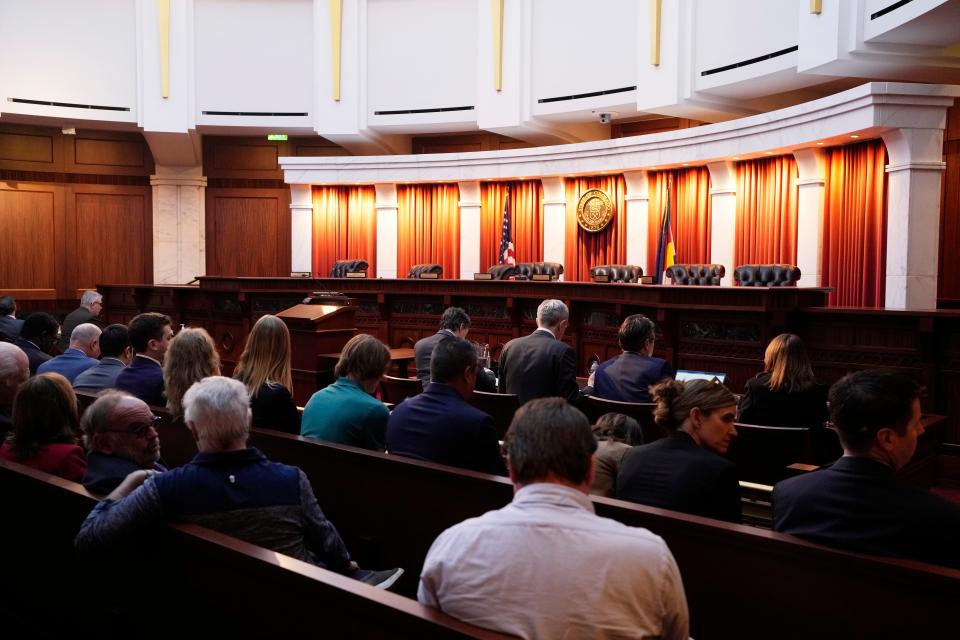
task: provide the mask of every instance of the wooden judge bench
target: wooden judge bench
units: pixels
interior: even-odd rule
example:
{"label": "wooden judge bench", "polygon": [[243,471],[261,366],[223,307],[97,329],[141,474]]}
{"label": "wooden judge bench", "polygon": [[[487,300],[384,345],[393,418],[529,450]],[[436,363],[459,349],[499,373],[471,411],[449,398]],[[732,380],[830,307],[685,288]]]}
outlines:
{"label": "wooden judge bench", "polygon": [[[473,319],[469,339],[489,344],[495,362],[505,342],[534,330],[537,305],[547,297],[565,300],[571,311],[570,326],[564,338],[578,353],[578,375],[585,375],[591,357],[608,358],[618,353],[617,330],[624,316],[641,312],[655,321],[659,332],[654,354],[671,362],[676,369],[725,372],[730,389],[740,393],[746,381],[762,369],[763,353],[770,339],[782,332],[796,333],[805,340],[818,377],[829,384],[852,370],[881,367],[903,372],[925,385],[924,412],[948,416],[946,440],[960,443],[960,310],[908,311],[826,308],[828,289],[812,288],[694,287],[568,282],[358,279],[245,278],[207,276],[195,286],[110,284],[97,286],[105,298],[105,313],[109,322],[125,322],[141,311],[165,312],[178,324],[206,327],[216,341],[227,375],[231,372],[244,347],[249,328],[262,314],[285,312],[292,333],[297,402],[304,403],[322,376],[316,355],[336,352],[355,331],[372,334],[394,348],[411,347],[416,340],[436,332],[441,312],[450,305],[463,306]],[[337,292],[313,307],[336,306],[332,313],[298,307],[311,292]]]}

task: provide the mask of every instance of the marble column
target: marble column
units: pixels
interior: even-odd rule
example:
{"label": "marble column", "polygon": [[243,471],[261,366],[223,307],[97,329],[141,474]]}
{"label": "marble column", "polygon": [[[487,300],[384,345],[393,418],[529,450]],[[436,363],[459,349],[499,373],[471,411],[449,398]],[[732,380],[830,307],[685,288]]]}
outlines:
{"label": "marble column", "polygon": [[460,279],[472,279],[474,274],[480,271],[481,202],[480,195],[480,185],[478,181],[459,182],[460,232],[460,254],[459,275]]}
{"label": "marble column", "polygon": [[711,250],[710,263],[725,265],[725,274],[721,281],[721,285],[732,285],[735,266],[736,196],[736,181],[735,164],[732,160],[707,164],[711,179]]}
{"label": "marble column", "polygon": [[153,244],[154,284],[184,284],[206,273],[205,238],[205,191],[207,180],[202,174],[202,167],[157,166],[155,174],[151,176],[153,211]]}
{"label": "marble column", "polygon": [[[291,188],[291,275],[312,274],[312,258],[313,220],[312,189],[311,185],[293,184]],[[319,277],[327,277],[327,273],[315,274]]]}
{"label": "marble column", "polygon": [[[396,187],[392,182],[388,184],[375,184],[376,200],[377,238],[376,249],[377,255],[375,276],[379,278],[397,278],[397,240],[398,228],[397,217],[398,209]],[[400,274],[401,278],[407,274]]]}
{"label": "marble column", "polygon": [[632,171],[623,173],[626,184],[626,207],[627,247],[626,264],[641,266],[644,270],[644,275],[653,275],[646,273],[648,266],[648,233],[649,199],[648,175],[646,171]]}
{"label": "marble column", "polygon": [[797,264],[802,274],[797,286],[806,287],[817,287],[822,286],[821,262],[822,258],[822,221],[824,206],[826,167],[826,154],[821,148],[806,148],[793,151],[798,166],[797,195]]}
{"label": "marble column", "polygon": [[[565,183],[563,177],[546,177],[541,179],[544,191],[543,196],[543,233],[544,261],[563,264],[565,259],[565,236],[566,214]],[[561,274],[560,281],[565,278]],[[568,269],[568,265],[563,265]]]}

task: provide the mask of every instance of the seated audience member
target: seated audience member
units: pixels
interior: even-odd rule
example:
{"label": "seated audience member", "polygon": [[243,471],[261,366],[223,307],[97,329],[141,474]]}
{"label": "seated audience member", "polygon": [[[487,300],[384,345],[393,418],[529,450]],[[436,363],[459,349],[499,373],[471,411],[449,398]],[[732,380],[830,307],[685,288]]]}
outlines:
{"label": "seated audience member", "polygon": [[607,413],[600,417],[592,429],[598,440],[598,447],[596,453],[596,473],[589,493],[612,498],[616,496],[616,482],[623,457],[631,447],[643,444],[643,435],[640,425],[634,418],[618,413]]}
{"label": "seated audience member", "polygon": [[55,373],[46,373],[29,379],[21,385],[14,400],[12,422],[12,430],[0,450],[0,458],[13,461],[79,483],[85,473],[86,461],[83,449],[78,445],[79,421],[76,396],[65,377]]}
{"label": "seated audience member", "polygon": [[[415,365],[417,372],[417,376],[420,380],[424,389],[431,383],[431,356],[435,347],[440,343],[446,340],[457,338],[465,339],[469,331],[471,321],[469,315],[460,307],[450,307],[443,312],[440,322],[440,328],[438,332],[420,340],[414,345]],[[479,368],[477,372],[475,387],[478,391],[496,392],[496,379],[492,372]]]}
{"label": "seated audience member", "polygon": [[387,425],[386,441],[388,453],[416,458],[491,474],[507,475],[491,416],[471,406],[467,401],[474,388],[477,371],[477,358],[473,345],[465,340],[455,337],[438,342],[431,358],[431,383],[424,392],[405,400],[393,409]]}
{"label": "seated audience member", "polygon": [[37,374],[37,368],[43,363],[52,358],[50,351],[54,348],[59,337],[60,328],[59,324],[53,316],[44,312],[34,312],[26,318],[22,327],[20,337],[15,340],[14,344],[21,348],[28,357],[30,372],[31,376]]}
{"label": "seated audience member", "polygon": [[379,451],[384,451],[386,426],[389,415],[386,405],[372,396],[391,361],[389,349],[372,335],[360,334],[348,341],[334,370],[335,382],[313,394],[304,409],[301,428],[301,435],[338,443]]}
{"label": "seated audience member", "polygon": [[82,482],[89,492],[98,495],[110,494],[130,473],[140,469],[150,469],[160,472],[167,470],[160,462],[160,442],[155,426],[157,419],[144,402],[122,391],[110,390],[105,392],[90,405],[82,416],[81,422],[87,453],[87,467]]}
{"label": "seated audience member", "polygon": [[15,396],[19,388],[29,377],[29,364],[27,356],[21,349],[10,343],[0,342],[0,442],[12,427],[12,409]]}
{"label": "seated audience member", "polygon": [[572,347],[561,341],[570,320],[566,304],[559,300],[545,300],[538,306],[536,319],[538,327],[531,335],[510,340],[502,350],[499,362],[498,389],[500,393],[517,394],[521,404],[533,399],[554,396],[561,397],[573,403],[579,398],[579,387],[576,381],[576,355]]}
{"label": "seated audience member", "polygon": [[253,419],[253,427],[274,429],[294,434],[300,434],[300,417],[294,400],[291,363],[291,344],[289,330],[283,320],[273,315],[264,315],[256,322],[248,336],[246,345],[235,368],[233,377],[245,385],[250,396]]}
{"label": "seated audience member", "polygon": [[135,316],[128,325],[130,341],[136,354],[132,362],[119,373],[116,379],[116,388],[126,391],[150,405],[161,406],[166,405],[162,365],[168,346],[174,335],[169,316],[157,313],[149,312]]}
{"label": "seated audience member", "polygon": [[307,477],[299,468],[271,462],[258,450],[247,446],[251,417],[248,394],[241,382],[218,376],[205,379],[189,388],[183,399],[187,425],[197,439],[199,452],[190,464],[159,474],[149,470],[134,471],[105,499],[95,506],[82,525],[75,542],[80,551],[112,548],[114,543],[145,525],[165,519],[176,519],[195,523],[322,567],[386,588],[403,572],[399,569],[386,572],[361,571],[353,562],[335,527],[325,517],[319,507]]}
{"label": "seated audience member", "polygon": [[623,458],[617,480],[617,498],[643,504],[733,522],[741,521],[739,484],[735,465],[723,457],[735,435],[736,398],[723,385],[713,381],[697,380],[686,382],[667,380],[650,389],[657,404],[654,414],[655,423],[671,432],[669,436],[645,445],[632,448]]}
{"label": "seated audience member", "polygon": [[119,374],[132,360],[134,356],[127,327],[121,324],[113,324],[106,327],[99,336],[99,345],[101,356],[99,363],[76,376],[73,382],[73,388],[77,391],[96,393],[104,389],[113,388]]}
{"label": "seated audience member", "polygon": [[185,328],[171,340],[164,358],[163,371],[163,379],[166,397],[166,405],[175,420],[183,421],[183,398],[188,389],[195,383],[207,377],[221,375],[220,359],[212,339],[204,328]]}
{"label": "seated audience member", "polygon": [[918,385],[910,378],[890,372],[866,370],[845,376],[830,389],[830,417],[844,448],[844,455],[830,467],[777,483],[773,493],[773,529],[823,544],[863,553],[911,558],[960,569],[960,507],[898,478],[895,473],[913,457],[918,438],[923,432]]}
{"label": "seated audience member", "polygon": [[89,290],[82,294],[79,307],[68,314],[62,324],[62,333],[57,345],[61,353],[67,349],[74,329],[81,324],[91,323],[102,327],[99,316],[103,308],[102,295],[95,291]]}
{"label": "seated audience member", "polygon": [[10,296],[2,296],[0,299],[0,333],[5,334],[10,341],[20,336],[20,331],[24,321],[16,318],[16,313],[17,307],[15,299]]}
{"label": "seated audience member", "polygon": [[418,599],[468,623],[524,638],[608,638],[621,637],[679,639],[688,638],[688,613],[681,577],[671,553],[662,539],[646,530],[596,516],[587,492],[593,478],[595,441],[585,416],[558,397],[529,402],[516,413],[506,438],[509,472],[516,492],[510,505],[463,522],[441,533],[428,552],[421,576]]}
{"label": "seated audience member", "polygon": [[764,371],[747,382],[744,396],[740,399],[739,412],[739,423],[789,427],[822,427],[827,419],[827,387],[816,382],[803,342],[798,336],[791,334],[781,334],[774,338],[767,347],[764,358]]}
{"label": "seated audience member", "polygon": [[618,340],[623,353],[599,365],[590,378],[586,392],[601,398],[623,402],[650,402],[649,387],[665,378],[673,377],[674,372],[670,364],[660,358],[653,357],[655,324],[640,313],[626,317],[619,328]]}
{"label": "seated audience member", "polygon": [[100,354],[99,338],[102,330],[92,323],[83,323],[73,329],[68,348],[60,355],[54,357],[38,366],[37,373],[58,373],[62,375],[72,384],[79,374],[97,365]]}

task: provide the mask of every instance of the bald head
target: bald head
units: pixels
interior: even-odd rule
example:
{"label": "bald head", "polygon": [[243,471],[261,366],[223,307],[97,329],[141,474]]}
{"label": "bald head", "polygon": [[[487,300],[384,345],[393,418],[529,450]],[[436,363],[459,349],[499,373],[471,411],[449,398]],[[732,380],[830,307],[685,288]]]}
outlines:
{"label": "bald head", "polygon": [[87,356],[96,358],[100,356],[100,348],[99,341],[101,330],[97,325],[90,323],[83,323],[74,328],[71,334],[70,339],[69,347],[83,351]]}
{"label": "bald head", "polygon": [[29,376],[29,363],[26,354],[18,347],[10,343],[0,342],[0,407],[9,407],[19,387]]}
{"label": "bald head", "polygon": [[84,414],[81,424],[88,450],[129,460],[146,469],[152,468],[159,459],[160,453],[159,438],[154,426],[154,416],[145,402],[124,392],[114,390],[105,392],[90,406]]}

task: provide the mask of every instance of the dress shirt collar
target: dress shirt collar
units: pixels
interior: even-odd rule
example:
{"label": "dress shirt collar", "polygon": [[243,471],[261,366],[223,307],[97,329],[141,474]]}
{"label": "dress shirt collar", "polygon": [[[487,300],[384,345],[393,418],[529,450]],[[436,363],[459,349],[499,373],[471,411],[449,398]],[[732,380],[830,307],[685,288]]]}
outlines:
{"label": "dress shirt collar", "polygon": [[594,507],[589,497],[577,489],[553,482],[539,482],[526,485],[517,490],[512,500],[512,504],[521,508],[528,505],[548,505],[569,508],[578,508],[594,513]]}
{"label": "dress shirt collar", "polygon": [[162,368],[162,364],[157,360],[149,356],[142,354],[136,354],[136,358],[143,358],[145,359],[153,362],[158,366]]}
{"label": "dress shirt collar", "polygon": [[556,336],[553,331],[545,327],[538,327],[535,331],[534,333],[538,331],[543,332],[557,340]]}

